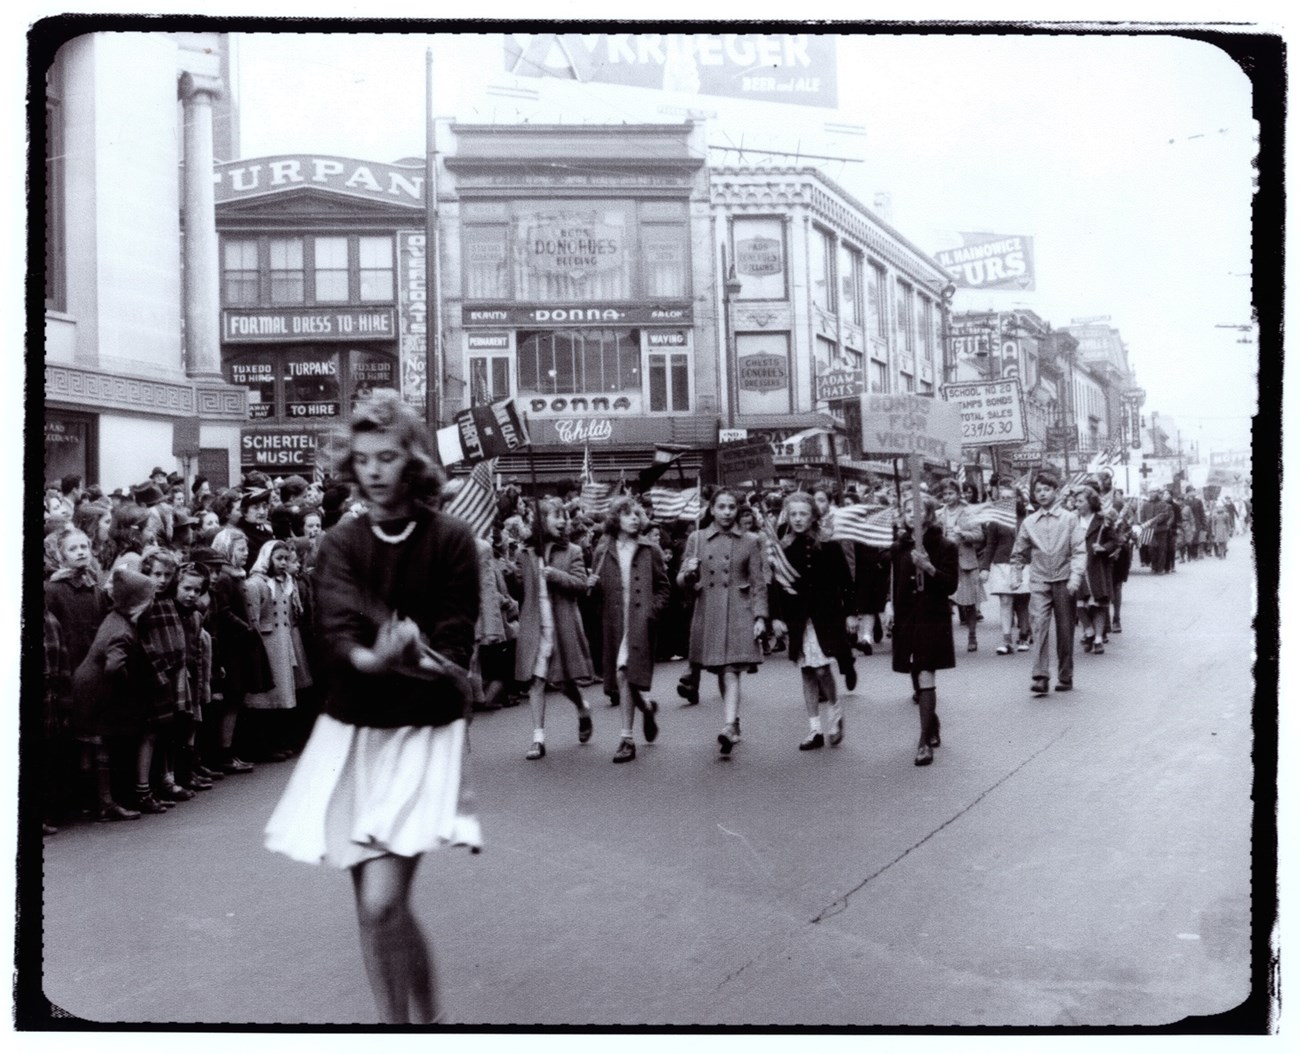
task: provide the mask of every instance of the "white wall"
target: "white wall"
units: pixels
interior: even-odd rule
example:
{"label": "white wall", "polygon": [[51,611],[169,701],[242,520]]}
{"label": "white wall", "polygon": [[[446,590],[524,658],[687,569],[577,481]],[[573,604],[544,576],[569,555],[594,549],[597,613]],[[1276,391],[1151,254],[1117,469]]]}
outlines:
{"label": "white wall", "polygon": [[106,493],[120,487],[126,488],[145,480],[153,467],[158,466],[169,472],[181,468],[179,461],[172,456],[172,424],[170,419],[158,420],[122,415],[102,414],[99,423],[99,482]]}

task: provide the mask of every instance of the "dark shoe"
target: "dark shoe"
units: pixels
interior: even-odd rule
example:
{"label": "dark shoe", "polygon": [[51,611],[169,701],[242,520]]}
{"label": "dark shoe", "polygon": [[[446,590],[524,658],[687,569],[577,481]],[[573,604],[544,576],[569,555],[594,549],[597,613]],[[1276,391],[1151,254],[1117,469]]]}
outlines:
{"label": "dark shoe", "polygon": [[256,766],[233,756],[222,765],[222,771],[226,774],[234,774],[245,773],[253,771]]}
{"label": "dark shoe", "polygon": [[1060,692],[1068,692],[1072,690],[1072,682],[1060,682],[1055,687],[1055,691]]}
{"label": "dark shoe", "polygon": [[842,741],[844,733],[844,724],[843,713],[836,719],[834,729],[829,733],[828,738],[829,745],[833,747],[839,745]]}
{"label": "dark shoe", "polygon": [[659,731],[655,715],[659,709],[656,702],[649,700],[643,712],[643,734],[648,743],[654,742],[657,737]]}
{"label": "dark shoe", "polygon": [[138,796],[136,803],[137,807],[140,813],[157,814],[161,814],[168,811],[168,806],[161,802],[151,794]]}
{"label": "dark shoe", "polygon": [[978,644],[976,640],[970,639],[967,646],[967,652],[978,652]]}
{"label": "dark shoe", "polygon": [[593,732],[593,727],[591,711],[589,707],[585,706],[579,713],[578,724],[578,742],[585,744],[590,740]]}
{"label": "dark shoe", "polygon": [[738,727],[732,724],[727,724],[717,738],[720,746],[720,752],[724,755],[729,755],[734,745],[740,741],[740,737]]}
{"label": "dark shoe", "polygon": [[95,818],[97,822],[107,822],[135,820],[140,818],[141,812],[125,808],[115,802],[110,802],[101,806]]}
{"label": "dark shoe", "polygon": [[1113,621],[1111,629],[1113,633],[1117,634],[1122,632],[1122,625],[1120,620],[1117,616]]}
{"label": "dark shoe", "polygon": [[873,631],[872,635],[874,643],[879,643],[883,640],[884,632],[880,620],[877,618],[873,620]]}
{"label": "dark shoe", "polygon": [[1099,655],[1104,654],[1104,642],[1100,642],[1095,644],[1093,648],[1093,655]]}
{"label": "dark shoe", "polygon": [[289,760],[294,756],[294,752],[287,749],[273,751],[269,756],[268,760],[272,762],[281,762]]}
{"label": "dark shoe", "polygon": [[914,765],[919,766],[926,766],[932,763],[933,757],[932,747],[926,741],[918,745],[916,754],[914,760]]}
{"label": "dark shoe", "polygon": [[919,705],[920,699],[920,694],[918,690],[914,690],[912,694],[912,700],[913,704]]}
{"label": "dark shoe", "polygon": [[698,688],[685,683],[679,682],[676,688],[678,695],[682,697],[686,701],[685,705],[698,705],[699,699]]}
{"label": "dark shoe", "polygon": [[213,785],[212,781],[207,780],[199,776],[195,773],[179,785],[184,788],[196,792],[206,791],[212,789]]}
{"label": "dark shoe", "polygon": [[852,692],[856,687],[858,680],[856,669],[851,661],[847,668],[843,672],[846,690]]}
{"label": "dark shoe", "polygon": [[43,823],[42,828],[43,836],[51,836],[58,833],[59,829],[58,827],[47,823]]}
{"label": "dark shoe", "polygon": [[635,759],[636,753],[634,742],[628,738],[623,738],[620,743],[612,760],[615,763],[624,763]]}
{"label": "dark shoe", "polygon": [[1005,643],[995,648],[995,654],[1000,655],[1007,655],[1012,653],[1012,647],[1009,643]]}
{"label": "dark shoe", "polygon": [[194,773],[207,780],[213,782],[224,780],[224,774],[218,770],[212,769],[202,764],[194,766]]}
{"label": "dark shoe", "polygon": [[865,656],[869,656],[873,655],[873,648],[871,642],[863,641],[858,641],[852,646]]}
{"label": "dark shoe", "polygon": [[1036,696],[1045,696],[1049,690],[1049,682],[1048,678],[1033,678],[1031,682],[1031,693]]}
{"label": "dark shoe", "polygon": [[1016,652],[1028,652],[1030,645],[1030,641],[1022,639],[1018,643],[1016,647]]}
{"label": "dark shoe", "polygon": [[808,751],[817,749],[821,749],[824,745],[824,738],[822,733],[818,732],[812,733],[811,733],[800,742],[798,749],[802,751]]}
{"label": "dark shoe", "polygon": [[1082,645],[1084,653],[1089,653],[1093,651],[1094,647],[1094,637],[1084,637],[1082,640]]}
{"label": "dark shoe", "polygon": [[536,760],[544,757],[546,752],[544,743],[536,741],[532,743],[525,756],[527,760]]}
{"label": "dark shoe", "polygon": [[194,792],[173,783],[162,786],[159,790],[157,795],[160,801],[165,802],[176,802],[192,800],[194,796]]}

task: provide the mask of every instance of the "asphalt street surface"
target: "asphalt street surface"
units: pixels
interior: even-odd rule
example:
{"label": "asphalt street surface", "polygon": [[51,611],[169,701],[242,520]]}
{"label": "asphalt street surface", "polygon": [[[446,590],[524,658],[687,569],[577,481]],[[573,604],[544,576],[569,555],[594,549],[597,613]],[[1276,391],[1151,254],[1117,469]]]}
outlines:
{"label": "asphalt street surface", "polygon": [[[447,1022],[476,1025],[937,1025],[1004,1026],[1156,1025],[1232,1009],[1250,992],[1253,577],[1248,539],[1234,537],[1228,559],[1195,561],[1160,579],[1136,568],[1126,590],[1123,629],[1102,657],[1077,653],[1074,692],[1031,698],[1029,653],[997,657],[996,601],[986,604],[978,654],[968,655],[957,631],[958,669],[937,675],[943,743],[928,769],[911,764],[919,725],[907,677],[889,671],[889,641],[858,662],[859,686],[845,697],[848,730],[841,746],[803,753],[795,748],[807,730],[796,667],[780,654],[743,681],[742,741],[729,760],[718,755],[721,703],[706,677],[700,706],[683,708],[673,689],[683,662],[656,669],[661,735],[629,764],[611,765],[620,723],[597,686],[586,689],[597,727],[591,743],[578,745],[573,706],[554,694],[548,708],[546,759],[525,761],[532,728],[527,705],[475,717],[470,768],[486,844],[482,854],[442,850],[423,860],[412,899],[433,947]],[[126,824],[70,826],[44,841],[44,994],[64,1012],[93,1022],[368,1023],[377,1020],[359,956],[348,876],[293,862],[262,849],[261,831],[291,771],[291,762],[261,765],[168,812]]]}

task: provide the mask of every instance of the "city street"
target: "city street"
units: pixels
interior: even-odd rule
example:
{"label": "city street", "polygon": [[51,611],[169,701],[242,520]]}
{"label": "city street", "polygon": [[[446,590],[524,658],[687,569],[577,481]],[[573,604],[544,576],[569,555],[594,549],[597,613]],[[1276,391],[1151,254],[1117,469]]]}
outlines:
{"label": "city street", "polygon": [[[1159,578],[1136,566],[1125,591],[1124,630],[1101,657],[1077,652],[1074,692],[1035,699],[1029,693],[1030,654],[999,657],[996,602],[985,604],[978,654],[968,655],[958,630],[958,669],[937,676],[943,743],[928,769],[912,765],[918,725],[907,677],[889,671],[889,641],[858,662],[859,686],[847,696],[843,745],[803,754],[795,748],[807,729],[796,668],[781,654],[743,681],[742,742],[727,760],[716,749],[722,708],[707,678],[699,707],[682,707],[674,691],[680,661],[656,669],[661,735],[628,765],[611,765],[619,721],[597,686],[585,690],[597,723],[592,742],[579,746],[571,704],[551,696],[545,760],[525,762],[531,727],[527,705],[475,717],[471,774],[486,845],[481,855],[448,849],[422,862],[413,900],[434,949],[447,1022],[474,1025],[790,1025],[1143,1026],[1230,1010],[1250,993],[1253,572],[1248,538],[1235,536],[1227,560],[1200,559]],[[231,778],[167,814],[127,824],[73,826],[45,840],[44,993],[70,1015],[98,1022],[367,1023],[376,1020],[359,953],[348,876],[265,852],[260,832],[291,771],[292,761]]]}

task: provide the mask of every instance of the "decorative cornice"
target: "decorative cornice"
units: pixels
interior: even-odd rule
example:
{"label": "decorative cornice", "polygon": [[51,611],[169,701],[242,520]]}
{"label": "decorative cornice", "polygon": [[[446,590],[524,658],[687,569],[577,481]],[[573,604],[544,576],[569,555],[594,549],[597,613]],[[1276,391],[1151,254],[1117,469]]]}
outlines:
{"label": "decorative cornice", "polygon": [[45,401],[71,403],[92,411],[123,410],[172,417],[191,417],[197,415],[206,419],[243,420],[247,417],[246,391],[223,383],[206,382],[199,385],[151,380],[139,377],[109,374],[83,368],[48,364],[45,368]]}

